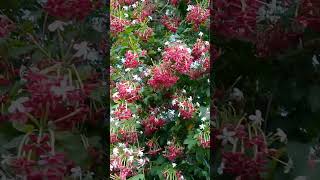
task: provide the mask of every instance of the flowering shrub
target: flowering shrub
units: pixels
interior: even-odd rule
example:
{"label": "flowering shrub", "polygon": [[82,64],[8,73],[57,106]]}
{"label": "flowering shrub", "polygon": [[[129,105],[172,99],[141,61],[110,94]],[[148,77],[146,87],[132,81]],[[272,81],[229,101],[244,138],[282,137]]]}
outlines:
{"label": "flowering shrub", "polygon": [[127,1],[111,0],[110,26],[112,46],[111,51],[111,95],[110,154],[111,158],[110,167],[110,179],[152,179],[156,178],[165,179],[209,179],[210,157],[210,115],[209,111],[210,103],[210,88],[209,73],[210,69],[209,54],[209,2],[205,0],[199,1],[188,1],[184,0],[170,1],[145,0],[139,1]]}
{"label": "flowering shrub", "polygon": [[212,4],[212,42],[222,49],[218,61],[214,63],[215,89],[213,96],[215,112],[215,120],[213,126],[213,160],[214,167],[213,171],[217,179],[293,179],[297,180],[306,179],[319,179],[318,156],[314,155],[319,151],[319,126],[317,120],[319,116],[319,51],[319,2],[311,0],[292,1],[288,0],[267,1],[255,0],[214,0]]}
{"label": "flowering shrub", "polygon": [[102,1],[78,0],[57,0],[39,1],[33,0],[26,3],[22,1],[9,1],[13,3],[0,4],[1,13],[0,18],[0,102],[1,106],[0,119],[1,166],[0,175],[1,179],[22,179],[33,180],[52,179],[59,180],[72,178],[77,179],[96,179],[102,176],[104,171],[100,168],[94,168],[102,165],[102,156],[100,135],[97,130],[101,125],[105,105],[102,99],[104,90],[102,85],[103,73],[103,62],[104,52],[103,39],[106,27],[104,13],[106,7]]}

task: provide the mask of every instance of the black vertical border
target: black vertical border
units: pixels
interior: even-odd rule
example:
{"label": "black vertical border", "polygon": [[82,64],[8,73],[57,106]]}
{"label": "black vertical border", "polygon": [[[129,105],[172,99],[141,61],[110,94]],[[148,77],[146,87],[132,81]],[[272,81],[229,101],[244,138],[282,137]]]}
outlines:
{"label": "black vertical border", "polygon": [[105,89],[105,94],[106,108],[105,110],[103,122],[104,130],[102,133],[103,147],[103,163],[105,171],[105,178],[103,179],[110,179],[110,50],[111,46],[110,33],[109,35],[110,29],[110,0],[105,0],[106,5],[105,19],[106,17],[106,30],[105,37],[104,37],[106,42],[105,61],[105,68],[103,73],[103,77]]}
{"label": "black vertical border", "polygon": [[210,74],[209,78],[210,82],[209,87],[210,85],[210,171],[210,179],[214,179],[214,154],[215,156],[214,147],[214,128],[213,124],[215,120],[216,117],[215,116],[216,111],[215,109],[213,97],[214,93],[214,86],[215,88],[214,79],[214,70],[213,72],[214,67],[214,63],[216,55],[214,53],[216,52],[214,48],[213,35],[213,31],[214,13],[214,9],[213,0],[209,0],[209,9],[210,13],[209,28],[209,32],[210,52]]}

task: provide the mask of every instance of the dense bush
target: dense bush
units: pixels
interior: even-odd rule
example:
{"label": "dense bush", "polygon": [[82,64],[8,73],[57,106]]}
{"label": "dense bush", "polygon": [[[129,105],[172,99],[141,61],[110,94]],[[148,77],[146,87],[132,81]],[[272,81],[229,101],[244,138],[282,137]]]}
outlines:
{"label": "dense bush", "polygon": [[102,176],[105,171],[102,166],[101,153],[100,130],[105,103],[102,98],[104,91],[102,87],[103,60],[104,54],[105,16],[106,6],[101,1],[79,0],[53,0],[43,1],[29,0],[25,1],[13,0],[0,2],[1,13],[0,18],[0,98],[1,109],[0,116],[1,122],[0,126],[1,162],[0,178],[5,179],[25,179],[29,180],[44,179],[97,179]]}
{"label": "dense bush", "polygon": [[160,1],[147,0],[143,1],[111,1],[111,38],[112,42],[111,55],[111,76],[112,92],[110,137],[111,142],[110,153],[110,170],[112,179],[180,179],[209,179],[210,127],[209,123],[210,89],[209,73],[210,69],[209,48],[209,35],[208,30],[210,13],[208,7],[208,1]]}

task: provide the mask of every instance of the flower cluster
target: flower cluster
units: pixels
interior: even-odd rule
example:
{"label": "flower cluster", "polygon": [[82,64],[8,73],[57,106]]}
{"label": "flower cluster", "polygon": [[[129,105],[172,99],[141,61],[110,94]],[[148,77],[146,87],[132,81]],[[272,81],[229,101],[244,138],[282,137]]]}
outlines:
{"label": "flower cluster", "polygon": [[[1,177],[7,179],[54,179],[58,180],[74,178],[83,178],[93,172],[93,166],[101,165],[100,136],[97,132],[89,132],[88,127],[95,129],[100,129],[100,123],[103,117],[105,103],[101,102],[102,95],[102,68],[104,52],[100,46],[103,42],[104,35],[100,27],[105,27],[104,14],[102,9],[107,7],[100,1],[82,0],[78,1],[72,0],[35,1],[30,4],[17,1],[18,7],[9,7],[18,10],[14,11],[1,7],[1,12],[9,14],[0,16],[1,63],[0,78],[1,97],[0,104],[2,108],[0,113],[1,127],[9,130],[1,133],[1,144],[8,144],[7,149],[1,152],[1,169],[5,174],[1,173]],[[87,33],[90,37],[93,33],[98,38],[93,40],[82,36]],[[2,47],[13,49],[10,53],[4,52]],[[90,166],[85,165],[85,161],[90,162]],[[83,29],[70,27],[87,27]],[[102,172],[95,171],[97,175]]]}
{"label": "flower cluster", "polygon": [[[207,114],[209,110],[209,94],[197,94],[199,87],[191,84],[199,81],[204,82],[200,87],[204,92],[208,92],[209,57],[209,47],[208,36],[203,34],[207,31],[209,15],[208,2],[197,3],[192,1],[186,2],[190,7],[194,7],[185,17],[178,5],[181,1],[170,1],[166,5],[153,0],[143,0],[141,1],[111,1],[111,37],[112,41],[111,54],[111,91],[112,101],[110,105],[111,109],[110,139],[111,143],[110,152],[119,151],[118,155],[111,154],[112,160],[111,165],[111,179],[126,179],[138,177],[168,179],[174,178],[183,180],[187,177],[194,177],[195,179],[208,178],[209,174],[195,174],[183,168],[187,164],[197,167],[198,163],[190,162],[189,151],[196,151],[200,149],[206,153],[198,155],[207,160],[209,159],[209,144],[210,138],[209,125],[203,130],[200,114]],[[131,150],[140,149],[148,159],[141,165],[137,165],[140,158],[127,154],[124,158],[118,144],[124,144],[127,149]],[[159,158],[164,159],[158,171],[153,169]],[[203,163],[205,173],[210,171]],[[194,30],[182,32],[187,27]],[[191,85],[183,85],[187,81]],[[160,11],[166,11],[165,16]],[[207,112],[200,113],[200,109]]]}

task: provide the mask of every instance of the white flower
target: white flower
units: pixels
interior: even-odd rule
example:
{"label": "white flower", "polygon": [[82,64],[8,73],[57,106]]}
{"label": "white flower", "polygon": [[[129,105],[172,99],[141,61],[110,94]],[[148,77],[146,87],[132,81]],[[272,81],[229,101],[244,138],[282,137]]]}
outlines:
{"label": "white flower", "polygon": [[134,156],[129,156],[128,161],[131,162],[134,160]]}
{"label": "white flower", "polygon": [[9,113],[22,112],[26,112],[29,110],[22,104],[28,101],[29,99],[29,97],[21,97],[17,99],[16,100],[11,102],[11,104],[8,109]]}
{"label": "white flower", "polygon": [[173,168],[174,168],[178,165],[176,163],[172,163]]}
{"label": "white flower", "polygon": [[159,46],[157,50],[158,52],[162,52],[160,51],[162,50]]}
{"label": "white flower", "polygon": [[127,18],[130,16],[126,13],[124,13],[124,16]]}
{"label": "white flower", "polygon": [[113,155],[116,155],[116,157],[119,153],[119,149],[115,147],[114,149],[113,147]]}
{"label": "white flower", "polygon": [[142,79],[137,75],[133,75],[133,79],[137,81],[141,81]]}
{"label": "white flower", "polygon": [[222,173],[223,175],[223,171],[224,167],[225,167],[223,161],[218,168],[217,171],[217,173],[221,175]]}
{"label": "white flower", "polygon": [[93,49],[90,49],[89,53],[87,55],[86,59],[93,61],[98,60],[99,52]]}
{"label": "white flower", "polygon": [[205,127],[204,123],[203,125],[202,123],[199,127],[201,127],[199,128],[203,130]]}
{"label": "white flower", "polygon": [[123,6],[123,8],[126,12],[129,8],[128,6]]}
{"label": "white flower", "polygon": [[27,10],[22,10],[23,14],[23,16],[21,18],[25,20],[28,20],[34,22],[35,20],[35,16],[31,15],[31,11]]}
{"label": "white flower", "polygon": [[88,46],[88,43],[85,41],[81,42],[80,44],[76,44],[72,47],[76,50],[77,50],[77,51],[74,56],[77,57],[81,57],[82,55],[85,59],[86,58],[90,49]]}
{"label": "white flower", "polygon": [[138,152],[138,156],[141,157],[144,155],[143,151],[139,150]]}
{"label": "white flower", "polygon": [[71,169],[72,175],[70,176],[75,177],[81,177],[82,176],[81,167],[77,166],[79,167],[76,167]]}
{"label": "white flower", "polygon": [[206,121],[206,117],[202,117],[201,120],[202,122]]}
{"label": "white flower", "polygon": [[95,17],[97,18],[92,18],[92,28],[98,32],[103,32],[105,29],[104,22],[104,18],[99,18]]}
{"label": "white flower", "polygon": [[132,23],[133,25],[137,23],[137,20],[133,20]]}
{"label": "white flower", "polygon": [[290,171],[293,167],[293,162],[291,158],[289,158],[289,160],[284,168],[284,173],[289,173]]}
{"label": "white flower", "polygon": [[262,122],[263,121],[264,121],[262,117],[261,116],[261,111],[260,110],[256,110],[255,113],[255,115],[251,115],[250,114],[249,119],[253,121],[253,124],[261,124]]}
{"label": "white flower", "polygon": [[312,63],[314,67],[315,67],[320,64],[318,60],[316,55],[315,54],[312,58]]}
{"label": "white flower", "polygon": [[280,138],[280,142],[287,143],[287,136],[285,132],[279,128],[277,128],[277,132],[278,133],[274,134]]}
{"label": "white flower", "polygon": [[222,140],[222,145],[224,145],[228,143],[229,141],[232,145],[233,144],[235,143],[235,139],[233,137],[236,133],[232,131],[229,132],[226,128],[224,128],[222,134],[217,136],[217,138]]}
{"label": "white flower", "polygon": [[201,38],[203,36],[203,32],[199,32],[198,36],[199,35]]}
{"label": "white flower", "polygon": [[188,11],[192,10],[194,7],[193,5],[188,5],[187,10]]}
{"label": "white flower", "polygon": [[171,14],[169,10],[167,9],[165,13],[167,16]]}
{"label": "white flower", "polygon": [[170,44],[167,40],[164,44],[166,45],[166,46]]}
{"label": "white flower", "polygon": [[283,117],[285,117],[289,114],[288,111],[286,111],[282,106],[280,109],[280,115]]}
{"label": "white flower", "polygon": [[64,26],[68,25],[68,23],[62,21],[56,20],[48,26],[49,31],[53,32],[57,30],[64,31]]}
{"label": "white flower", "polygon": [[148,16],[149,20],[152,20],[153,19],[152,16]]}
{"label": "white flower", "polygon": [[68,80],[67,82],[68,77],[66,75],[62,81],[61,81],[59,86],[54,86],[50,88],[52,89],[50,89],[52,93],[53,93],[57,96],[63,97],[64,100],[66,97],[66,93],[69,91],[71,91],[75,89],[72,85],[68,85]]}

